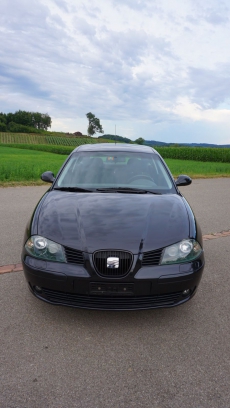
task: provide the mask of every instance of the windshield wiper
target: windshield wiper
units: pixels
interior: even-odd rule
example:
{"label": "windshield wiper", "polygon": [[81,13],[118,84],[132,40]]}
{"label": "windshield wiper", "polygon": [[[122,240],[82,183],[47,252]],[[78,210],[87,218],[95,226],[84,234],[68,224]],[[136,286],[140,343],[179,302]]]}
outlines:
{"label": "windshield wiper", "polygon": [[68,186],[70,187],[54,187],[54,190],[62,191],[75,192],[103,192],[113,192],[124,193],[143,194],[152,194],[161,195],[161,193],[150,190],[140,189],[136,188],[124,187],[115,187],[103,188],[91,189],[87,189],[79,187],[72,187]]}
{"label": "windshield wiper", "polygon": [[78,187],[55,187],[54,190],[66,191],[71,192],[92,192],[96,190],[90,189],[86,189]]}
{"label": "windshield wiper", "polygon": [[136,188],[124,187],[111,187],[107,188],[102,188],[96,189],[96,191],[103,192],[111,192],[128,193],[145,194],[152,194],[161,195],[161,193],[150,190]]}

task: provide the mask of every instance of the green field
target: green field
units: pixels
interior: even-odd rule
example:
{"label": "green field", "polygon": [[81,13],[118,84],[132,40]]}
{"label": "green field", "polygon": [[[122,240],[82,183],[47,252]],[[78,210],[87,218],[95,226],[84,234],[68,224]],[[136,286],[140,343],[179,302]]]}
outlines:
{"label": "green field", "polygon": [[186,174],[193,178],[205,178],[226,177],[230,177],[230,163],[212,162],[205,162],[189,160],[185,160],[167,159],[166,157],[165,161],[170,169],[175,178],[180,174]]}
{"label": "green field", "polygon": [[[106,142],[114,143],[114,141],[100,138],[94,138],[85,136],[79,137],[73,137],[69,135],[65,135],[64,133],[52,132],[46,132],[43,134],[27,134],[0,132],[0,145],[2,145],[46,151],[51,151],[62,154],[69,154],[72,149],[83,144],[105,143]],[[185,147],[181,146],[179,147],[173,146],[169,147],[157,146],[153,146],[161,155],[164,159],[189,160],[204,162],[213,162],[230,163],[230,148],[191,147]]]}
{"label": "green field", "polygon": [[[16,147],[8,147],[0,145],[0,185],[2,186],[18,184],[41,184],[40,176],[44,171],[49,170],[56,174],[64,161],[69,154],[64,155],[40,151],[15,148]],[[175,178],[180,174],[186,174],[194,178],[230,177],[230,163],[201,162],[199,161],[185,160],[165,159],[165,160]]]}
{"label": "green field", "polygon": [[56,174],[59,169],[67,156],[65,155],[60,155],[56,154],[37,151],[24,150],[16,148],[6,147],[0,146],[0,185],[13,184],[13,182],[24,184],[38,184],[41,175],[44,171],[49,170]]}

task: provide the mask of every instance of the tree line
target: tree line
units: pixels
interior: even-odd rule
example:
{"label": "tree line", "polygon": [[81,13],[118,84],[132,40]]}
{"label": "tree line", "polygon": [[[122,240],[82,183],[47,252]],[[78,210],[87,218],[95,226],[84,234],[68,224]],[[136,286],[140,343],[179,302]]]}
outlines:
{"label": "tree line", "polygon": [[120,142],[124,143],[133,144],[133,143],[142,145],[145,144],[145,140],[142,138],[141,137],[133,141],[131,139],[117,135],[105,134],[102,136],[98,136],[98,138],[102,138],[117,141],[115,142]]}
{"label": "tree line", "polygon": [[[0,132],[28,133],[41,133],[48,130],[51,126],[52,121],[48,113],[31,112],[19,110],[14,113],[4,113],[0,112]],[[92,137],[97,133],[105,133],[99,119],[93,113],[89,112],[86,115],[88,122],[88,128],[87,130],[88,136]],[[116,135],[105,135],[100,138],[105,138],[126,143],[133,143],[130,139]],[[133,142],[139,144],[145,144],[145,140],[142,138],[138,138]]]}
{"label": "tree line", "polygon": [[9,132],[32,133],[39,133],[44,130],[48,130],[51,126],[52,121],[50,116],[47,113],[45,114],[38,112],[30,112],[19,110],[14,113],[7,113],[7,114],[0,112],[0,132]]}

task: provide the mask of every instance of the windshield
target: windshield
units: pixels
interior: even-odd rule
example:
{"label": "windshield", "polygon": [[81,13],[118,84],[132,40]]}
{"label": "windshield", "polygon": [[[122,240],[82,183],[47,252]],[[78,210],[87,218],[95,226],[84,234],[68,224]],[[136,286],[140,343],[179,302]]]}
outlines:
{"label": "windshield", "polygon": [[96,189],[133,189],[143,189],[155,192],[161,194],[176,193],[172,180],[165,166],[157,154],[151,153],[110,151],[112,152],[104,151],[106,152],[77,152],[72,155],[63,169],[56,182],[54,188],[69,188]]}

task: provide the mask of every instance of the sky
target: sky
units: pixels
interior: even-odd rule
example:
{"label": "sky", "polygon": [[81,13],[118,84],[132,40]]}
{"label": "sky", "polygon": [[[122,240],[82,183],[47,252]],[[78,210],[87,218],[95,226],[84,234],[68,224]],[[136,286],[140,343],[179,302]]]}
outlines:
{"label": "sky", "polygon": [[178,143],[203,143],[230,144],[230,4],[228,0],[119,0],[40,0],[0,0],[0,112],[8,113],[23,110],[34,112],[48,113],[52,119],[51,130],[58,131],[87,133],[87,122],[86,113],[91,112],[100,119],[105,134],[117,134],[134,140],[140,137],[149,140]]}

